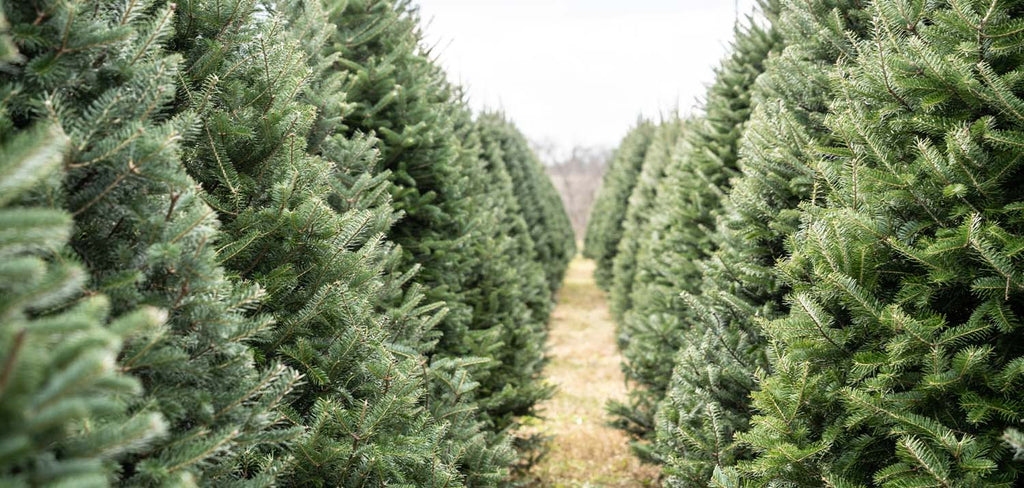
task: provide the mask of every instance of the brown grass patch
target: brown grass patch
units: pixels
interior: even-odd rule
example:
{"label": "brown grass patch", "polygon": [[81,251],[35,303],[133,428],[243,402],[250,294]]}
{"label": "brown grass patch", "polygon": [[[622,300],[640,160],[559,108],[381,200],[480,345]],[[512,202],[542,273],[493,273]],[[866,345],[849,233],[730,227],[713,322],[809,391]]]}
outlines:
{"label": "brown grass patch", "polygon": [[571,264],[552,317],[549,345],[550,362],[546,370],[549,380],[559,386],[555,396],[541,406],[542,421],[528,429],[553,436],[548,455],[532,470],[533,486],[548,487],[613,487],[618,488],[654,486],[658,473],[657,467],[642,464],[629,452],[628,439],[623,433],[606,425],[608,419],[603,406],[608,399],[625,399],[626,391],[615,341],[615,327],[609,313],[604,293],[598,289],[592,278],[595,263],[577,257]]}

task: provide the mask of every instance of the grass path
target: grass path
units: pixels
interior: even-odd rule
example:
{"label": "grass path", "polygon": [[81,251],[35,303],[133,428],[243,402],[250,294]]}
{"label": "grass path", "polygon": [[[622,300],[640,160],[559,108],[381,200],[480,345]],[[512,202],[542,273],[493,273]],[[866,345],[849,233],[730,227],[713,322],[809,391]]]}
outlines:
{"label": "grass path", "polygon": [[606,298],[592,278],[594,267],[593,261],[577,258],[571,263],[553,315],[548,347],[551,358],[546,370],[549,380],[559,386],[555,396],[540,407],[544,418],[536,428],[553,437],[550,452],[533,471],[537,487],[612,487],[619,488],[652,486],[657,473],[657,468],[642,465],[630,454],[626,436],[619,431],[605,425],[608,420],[603,406],[608,399],[625,397],[626,392],[615,340],[615,328],[609,313]]}

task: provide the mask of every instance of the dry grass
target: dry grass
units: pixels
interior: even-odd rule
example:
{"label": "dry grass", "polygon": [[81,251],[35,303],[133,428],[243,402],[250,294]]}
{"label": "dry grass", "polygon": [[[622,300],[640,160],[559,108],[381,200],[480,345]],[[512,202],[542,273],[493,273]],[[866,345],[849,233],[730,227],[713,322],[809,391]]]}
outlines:
{"label": "dry grass", "polygon": [[594,265],[592,261],[577,258],[571,264],[552,319],[549,343],[551,359],[546,371],[550,381],[559,386],[555,396],[541,406],[542,421],[532,428],[553,436],[549,454],[534,468],[535,486],[550,487],[638,487],[653,486],[658,472],[657,468],[639,463],[629,452],[626,435],[605,425],[608,420],[603,406],[608,399],[625,397],[626,391],[619,365],[620,359],[615,342],[615,328],[608,311],[606,299],[592,279]]}

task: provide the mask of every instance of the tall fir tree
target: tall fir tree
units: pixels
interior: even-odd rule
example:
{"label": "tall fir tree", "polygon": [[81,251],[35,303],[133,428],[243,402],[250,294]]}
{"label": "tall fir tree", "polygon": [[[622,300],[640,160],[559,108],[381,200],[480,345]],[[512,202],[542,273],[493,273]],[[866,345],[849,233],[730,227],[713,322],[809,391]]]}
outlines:
{"label": "tall fir tree", "polygon": [[[636,298],[642,298],[639,288],[644,285],[637,279],[638,265],[645,259],[645,255],[650,249],[650,241],[664,233],[665,227],[657,228],[653,211],[658,205],[658,200],[667,188],[664,183],[669,171],[679,163],[677,157],[683,131],[689,126],[690,121],[673,119],[664,122],[655,129],[650,147],[647,151],[642,172],[631,196],[624,231],[614,263],[614,285],[611,291],[611,310],[617,321],[617,343],[620,351],[640,347],[636,342],[636,332],[627,328],[625,321],[631,314]],[[636,365],[623,362],[622,369],[631,388],[627,402],[609,401],[608,409],[613,418],[613,425],[630,433],[635,439],[646,438],[653,430],[653,416],[656,406],[651,397],[635,389],[638,379]],[[635,444],[636,449],[646,449],[639,444]],[[647,461],[651,456],[644,456]]]}
{"label": "tall fir tree", "polygon": [[[657,406],[665,396],[671,377],[675,355],[686,343],[684,337],[694,312],[680,297],[681,292],[697,292],[701,269],[696,265],[715,251],[714,228],[732,177],[737,174],[738,142],[751,111],[750,88],[764,68],[764,61],[777,43],[777,35],[771,27],[763,27],[749,18],[746,25],[737,29],[732,53],[716,72],[716,82],[709,87],[703,116],[689,123],[663,179],[659,184],[647,235],[639,247],[631,292],[631,307],[622,319],[621,345],[627,377],[637,382],[631,394],[632,410],[624,412],[623,422],[636,422],[634,429],[646,439],[654,438]],[[637,445],[645,458],[656,459],[648,445]]]}
{"label": "tall fir tree", "polygon": [[620,241],[623,237],[623,228],[630,196],[641,172],[647,150],[650,145],[654,127],[649,121],[641,120],[623,139],[612,155],[611,162],[602,179],[602,184],[592,208],[585,235],[584,256],[594,260],[596,264],[594,275],[597,285],[605,291],[609,290],[613,282],[613,265]]}
{"label": "tall fir tree", "polygon": [[498,408],[494,410],[496,426],[503,430],[513,424],[512,417],[531,414],[535,403],[550,396],[551,388],[540,383],[540,375],[544,362],[544,346],[547,335],[547,319],[551,311],[551,294],[546,285],[546,278],[522,213],[514,194],[512,180],[507,171],[508,159],[518,155],[513,151],[506,150],[522,137],[511,123],[500,114],[487,113],[479,115],[475,123],[487,177],[479,179],[477,194],[482,196],[490,209],[489,217],[494,223],[480,222],[481,230],[492,228],[481,245],[483,267],[472,289],[492,296],[481,296],[475,301],[479,316],[486,318],[483,324],[493,324],[501,334],[492,339],[474,340],[476,344],[496,349],[486,355],[494,358],[498,369],[484,381],[485,404],[493,403]]}
{"label": "tall fir tree", "polygon": [[774,264],[785,258],[784,240],[798,228],[797,207],[801,202],[821,198],[826,192],[816,167],[821,147],[827,146],[830,135],[823,122],[832,95],[828,80],[838,58],[852,53],[852,40],[866,25],[859,1],[824,1],[820,2],[783,2],[773,25],[786,49],[766,62],[765,72],[751,89],[753,112],[739,145],[741,176],[736,180],[723,208],[713,240],[718,250],[698,265],[703,278],[683,299],[694,313],[684,324],[683,349],[678,356],[667,396],[658,411],[658,455],[664,462],[669,486],[707,486],[715,475],[715,484],[738,478],[730,467],[752,455],[750,448],[734,440],[735,433],[746,430],[752,413],[749,399],[757,371],[770,368],[757,321],[786,313],[789,307],[784,298],[787,288],[779,284]]}
{"label": "tall fir tree", "polygon": [[[167,314],[152,307],[137,308],[110,321],[111,303],[105,296],[84,290],[89,275],[66,249],[72,226],[71,216],[61,209],[40,205],[39,192],[49,186],[59,185],[60,167],[69,143],[60,128],[44,122],[21,129],[14,124],[14,109],[6,101],[0,104],[0,241],[0,309],[3,317],[0,328],[0,428],[4,432],[0,450],[0,486],[63,486],[108,487],[116,478],[118,459],[147,447],[166,433],[167,424],[157,412],[132,412],[129,408],[142,394],[140,382],[119,369],[116,360],[126,339],[152,333],[161,326]],[[14,41],[0,34],[0,43],[7,47],[0,55],[0,68],[14,70],[25,60],[18,53]],[[5,17],[0,10],[0,25]]]}
{"label": "tall fir tree", "polygon": [[[325,47],[336,31],[320,2],[304,2],[292,20],[294,36],[304,47],[316,74],[305,91],[307,99],[318,108],[318,118],[308,138],[312,152],[333,163],[332,193],[328,200],[336,211],[367,210],[390,212],[393,217],[381,222],[377,232],[388,232],[403,215],[392,207],[390,172],[379,168],[380,140],[365,134],[345,134],[344,115],[348,106],[346,87],[352,80],[350,71],[337,69],[340,53]],[[421,358],[426,386],[424,405],[439,423],[447,424],[442,450],[447,463],[457,466],[466,486],[494,486],[506,480],[513,456],[506,436],[494,434],[476,401],[481,392],[478,377],[495,364],[484,356]],[[377,310],[388,322],[392,345],[404,350],[406,354],[434,354],[439,332],[435,326],[446,315],[445,302],[427,302],[422,285],[414,282],[420,265],[408,263],[400,246],[390,245],[382,276],[383,282],[374,301]]]}
{"label": "tall fir tree", "polygon": [[[633,288],[639,247],[646,239],[652,209],[657,199],[657,190],[673,157],[680,134],[686,122],[680,120],[673,114],[667,121],[663,121],[653,129],[650,143],[644,154],[644,158],[640,173],[629,197],[627,209],[622,227],[622,234],[612,265],[613,282],[609,293],[611,313],[619,325],[624,314],[632,308]],[[618,340],[622,346],[622,337]]]}
{"label": "tall fir tree", "polygon": [[780,268],[792,291],[790,315],[763,324],[773,343],[772,370],[753,399],[758,411],[750,431],[741,436],[759,455],[742,465],[741,477],[754,486],[976,486],[1009,487],[1019,483],[1020,467],[1002,436],[1024,414],[1020,401],[1022,350],[1019,303],[1021,262],[1015,250],[1021,240],[1021,118],[1017,85],[1023,41],[1020,2],[902,2],[879,0],[870,5],[870,37],[857,43],[857,59],[833,77],[837,94],[826,122],[839,141],[819,163],[828,194],[822,206],[803,205],[800,230],[788,242],[793,255]]}
{"label": "tall fir tree", "polygon": [[537,260],[541,263],[552,294],[560,287],[569,262],[576,253],[575,236],[562,200],[535,153],[531,149],[527,140],[517,129],[511,127],[502,145],[506,169],[511,179],[513,190],[525,219],[527,227],[536,248]]}
{"label": "tall fir tree", "polygon": [[[420,358],[394,348],[391,326],[376,305],[385,281],[380,276],[390,261],[390,247],[383,243],[381,233],[395,217],[388,206],[340,210],[331,206],[336,164],[307,152],[308,134],[316,122],[317,108],[300,100],[303,89],[314,75],[287,18],[297,6],[283,1],[270,6],[235,0],[192,3],[179,7],[173,48],[185,56],[178,110],[194,110],[200,117],[199,126],[187,145],[186,160],[190,173],[203,185],[206,199],[222,219],[228,243],[219,250],[227,268],[266,287],[269,296],[256,312],[272,315],[278,323],[259,345],[262,363],[280,359],[303,374],[307,384],[293,396],[287,414],[290,422],[303,429],[303,435],[286,449],[294,457],[283,482],[316,486],[375,486],[385,484],[427,486],[460,486],[460,477],[443,448],[444,429],[421,404],[425,387]],[[331,155],[335,159],[362,157],[358,150]],[[304,26],[307,32],[329,29],[329,25]]]}
{"label": "tall fir tree", "polygon": [[144,304],[168,310],[167,326],[130,340],[122,353],[119,368],[141,379],[147,394],[131,405],[133,411],[161,413],[169,424],[169,434],[122,462],[122,483],[136,485],[189,483],[220,485],[244,478],[254,485],[272,484],[279,463],[254,453],[256,445],[285,441],[297,432],[280,425],[279,403],[298,380],[295,372],[276,364],[257,371],[248,343],[266,332],[271,323],[268,317],[245,314],[263,294],[257,285],[232,283],[226,278],[217,255],[217,220],[199,197],[179,158],[179,145],[195,120],[190,112],[169,116],[167,108],[174,95],[179,57],[165,53],[163,45],[172,32],[174,8],[149,2],[24,2],[9,9],[16,44],[23,46],[24,66],[0,76],[7,85],[14,127],[45,119],[60,126],[69,139],[64,184],[45,195],[53,203],[65,205],[75,217],[71,245],[90,270],[90,291],[108,294],[114,314],[126,313]]}
{"label": "tall fir tree", "polygon": [[405,0],[366,0],[357,2],[327,1],[327,12],[336,29],[328,43],[326,56],[335,56],[334,70],[345,74],[344,88],[347,104],[339,132],[347,135],[374,134],[379,140],[380,157],[375,171],[389,173],[395,209],[403,213],[403,217],[393,228],[391,237],[403,249],[405,265],[421,267],[415,281],[425,286],[428,300],[445,302],[448,312],[440,326],[442,350],[453,348],[466,336],[473,313],[462,279],[471,275],[478,264],[469,244],[473,219],[477,216],[469,189],[468,174],[480,170],[465,165],[481,165],[478,158],[460,156],[460,143],[455,125],[463,108],[458,106],[456,89],[447,82],[443,73],[421,49],[417,11]]}
{"label": "tall fir tree", "polygon": [[[424,286],[429,301],[444,301],[448,312],[439,325],[440,337],[436,348],[429,350],[433,360],[447,363],[473,353],[461,362],[480,389],[476,392],[492,437],[494,459],[501,458],[512,416],[527,413],[546,391],[526,372],[538,368],[541,343],[522,343],[523,355],[507,365],[508,355],[495,340],[521,340],[546,319],[548,304],[539,304],[529,284],[529,266],[520,277],[510,277],[505,255],[496,261],[492,245],[511,251],[521,245],[499,231],[505,215],[516,211],[495,195],[494,188],[482,186],[490,177],[461,92],[446,80],[444,73],[421,47],[417,12],[406,1],[382,1],[329,3],[330,20],[338,28],[328,46],[326,56],[336,56],[335,70],[343,75],[348,104],[339,131],[346,134],[373,134],[379,138],[380,159],[375,171],[388,173],[395,207],[404,214],[390,234],[403,250],[405,266],[420,266],[415,280]],[[497,303],[510,304],[519,300],[545,315],[515,317]],[[526,280],[519,289],[501,290],[519,279]],[[511,160],[504,157],[498,162],[506,164]],[[542,299],[550,301],[550,291]],[[533,342],[544,335],[533,335]],[[511,318],[519,321],[513,328]]]}

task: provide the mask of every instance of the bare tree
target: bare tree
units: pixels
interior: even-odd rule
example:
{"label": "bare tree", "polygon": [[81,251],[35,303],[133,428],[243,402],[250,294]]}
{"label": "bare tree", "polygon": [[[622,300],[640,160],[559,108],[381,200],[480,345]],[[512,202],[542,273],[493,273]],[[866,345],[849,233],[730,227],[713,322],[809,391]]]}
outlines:
{"label": "bare tree", "polygon": [[608,148],[576,146],[567,153],[560,151],[556,144],[549,141],[533,142],[534,149],[545,165],[546,171],[560,193],[572,223],[577,239],[582,239],[585,231],[591,208],[601,185],[603,175],[610,158],[611,152]]}

